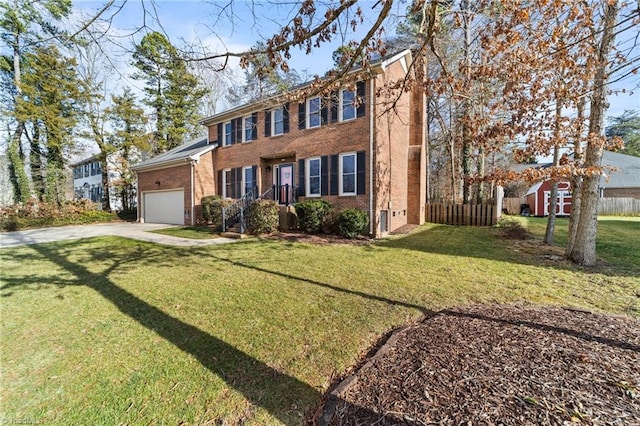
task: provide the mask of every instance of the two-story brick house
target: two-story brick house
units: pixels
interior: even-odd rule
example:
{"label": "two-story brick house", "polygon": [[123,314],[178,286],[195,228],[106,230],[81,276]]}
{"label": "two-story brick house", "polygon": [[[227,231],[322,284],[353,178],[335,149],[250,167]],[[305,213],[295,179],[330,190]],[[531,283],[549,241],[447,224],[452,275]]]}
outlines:
{"label": "two-story brick house", "polygon": [[369,213],[371,235],[381,236],[408,223],[420,224],[424,222],[426,171],[424,144],[424,97],[419,90],[381,96],[386,85],[404,78],[411,72],[412,53],[408,50],[375,63],[370,74],[352,87],[342,87],[325,96],[311,96],[298,100],[302,86],[289,93],[241,106],[207,118],[202,122],[208,129],[208,138],[191,142],[137,166],[133,169],[138,173],[140,221],[148,221],[157,216],[156,212],[174,210],[173,217],[163,220],[170,223],[193,224],[201,217],[200,201],[203,196],[216,194],[236,200],[251,191],[276,200],[282,205],[313,198],[321,198],[330,202],[338,209],[357,207]]}

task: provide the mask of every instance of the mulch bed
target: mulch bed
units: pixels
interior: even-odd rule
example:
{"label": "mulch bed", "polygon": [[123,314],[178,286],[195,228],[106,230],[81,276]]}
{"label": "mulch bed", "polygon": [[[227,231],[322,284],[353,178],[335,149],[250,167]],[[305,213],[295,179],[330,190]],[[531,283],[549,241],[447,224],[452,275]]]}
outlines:
{"label": "mulch bed", "polygon": [[425,425],[434,424],[457,425],[554,425],[575,424],[640,425],[640,319],[605,315],[569,309],[513,306],[473,306],[441,311],[419,323],[397,331],[375,355],[327,396],[315,419],[316,424],[349,425]]}

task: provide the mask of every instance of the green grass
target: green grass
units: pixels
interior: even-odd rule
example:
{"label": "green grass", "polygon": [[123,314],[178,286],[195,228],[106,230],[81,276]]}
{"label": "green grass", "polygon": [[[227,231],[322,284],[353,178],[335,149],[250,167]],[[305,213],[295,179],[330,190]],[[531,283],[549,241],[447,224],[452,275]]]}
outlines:
{"label": "green grass", "polygon": [[161,234],[177,237],[192,239],[209,239],[221,237],[218,233],[214,233],[211,227],[205,226],[191,226],[189,227],[174,227],[151,231],[156,233]]}
{"label": "green grass", "polygon": [[[579,307],[640,317],[639,221],[603,220],[600,224],[603,268],[581,269],[561,261],[548,261],[543,252],[532,251],[531,243],[505,242],[493,230],[427,224],[411,235],[385,240],[370,246],[322,246],[266,240],[251,240],[227,245],[190,248],[174,248],[109,237],[0,250],[2,355],[2,420],[30,419],[44,423],[69,424],[300,424],[335,376],[342,373],[387,330],[437,309],[471,303],[523,303]],[[545,225],[538,219],[526,219],[527,226],[538,236]],[[559,222],[559,241],[565,226]]]}

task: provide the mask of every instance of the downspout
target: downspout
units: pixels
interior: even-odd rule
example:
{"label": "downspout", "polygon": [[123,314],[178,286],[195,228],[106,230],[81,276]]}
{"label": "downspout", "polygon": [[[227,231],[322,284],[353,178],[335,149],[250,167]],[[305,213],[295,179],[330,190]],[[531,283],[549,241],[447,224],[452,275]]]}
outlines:
{"label": "downspout", "polygon": [[374,187],[373,183],[374,161],[374,81],[372,77],[370,80],[370,91],[369,95],[370,103],[370,131],[369,140],[370,138],[369,157],[370,161],[369,168],[369,206],[370,218],[369,222],[370,228],[370,235],[374,236],[374,232],[375,212],[373,206],[373,193]]}
{"label": "downspout", "polygon": [[190,169],[191,173],[191,185],[190,183],[191,191],[191,204],[190,208],[191,214],[190,213],[191,219],[191,226],[195,226],[195,190],[194,186],[195,184],[194,171],[195,165],[195,161],[192,160],[190,163],[191,167]]}
{"label": "downspout", "polygon": [[140,223],[144,223],[143,215],[142,208],[143,210],[142,198],[142,194],[140,190],[139,176],[139,172],[135,171],[137,185],[136,186],[137,204],[136,208],[137,212],[137,222]]}

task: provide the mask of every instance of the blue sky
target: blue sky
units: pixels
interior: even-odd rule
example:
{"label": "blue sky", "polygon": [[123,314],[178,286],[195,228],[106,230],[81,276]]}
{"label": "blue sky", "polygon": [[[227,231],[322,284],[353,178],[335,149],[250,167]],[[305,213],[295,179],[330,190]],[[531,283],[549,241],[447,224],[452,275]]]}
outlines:
{"label": "blue sky", "polygon": [[[138,0],[128,0],[120,12],[114,18],[111,30],[128,36],[145,21],[150,30],[164,31],[175,45],[180,45],[183,40],[188,43],[198,41],[213,50],[225,50],[242,52],[258,41],[270,37],[295,14],[301,2],[237,0],[233,1],[225,0],[193,1],[157,0],[153,2]],[[322,74],[332,66],[332,52],[344,42],[352,39],[359,40],[370,27],[382,6],[375,0],[360,0],[359,4],[364,13],[365,21],[354,33],[348,28],[341,28],[341,34],[335,37],[334,41],[314,50],[313,54],[307,55],[299,51],[293,51],[290,67],[300,72],[306,71],[309,75]],[[611,86],[614,90],[627,92],[609,97],[610,107],[607,115],[612,116],[620,115],[627,109],[640,110],[640,92],[637,88],[640,78],[637,74]],[[105,2],[87,1],[75,1],[74,6],[75,10],[89,15],[102,6]],[[133,71],[129,65],[130,57],[114,51],[114,58],[118,58],[122,67],[122,77],[124,78]],[[395,17],[403,15],[407,2],[395,1],[391,14]],[[139,40],[144,33],[138,33],[132,37],[125,37],[121,39],[122,44],[130,49],[134,40]],[[621,34],[617,40],[632,39],[639,31],[631,29],[634,34]],[[394,30],[389,28],[387,36],[393,36]],[[128,84],[136,86],[136,82],[126,79]],[[637,51],[630,56],[639,56]],[[319,11],[319,17],[324,12]]]}

